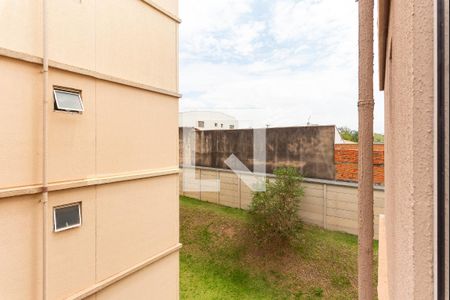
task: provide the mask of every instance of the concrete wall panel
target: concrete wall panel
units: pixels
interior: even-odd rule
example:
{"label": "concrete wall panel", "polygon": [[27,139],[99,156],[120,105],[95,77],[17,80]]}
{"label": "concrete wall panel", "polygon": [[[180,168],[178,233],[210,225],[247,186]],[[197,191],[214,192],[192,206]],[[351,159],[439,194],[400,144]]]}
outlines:
{"label": "concrete wall panel", "polygon": [[[219,193],[210,190],[214,190],[217,186],[213,181],[219,179],[219,173],[215,171],[202,171],[201,174],[201,181],[202,179],[201,186],[202,191],[201,194],[201,199],[208,202],[217,203],[219,202]],[[212,182],[207,182],[210,181]]]}
{"label": "concrete wall panel", "polygon": [[178,24],[141,1],[136,0],[130,1],[112,0],[110,1],[96,1],[96,8],[96,68],[99,72],[125,79],[166,89],[173,91],[177,90],[177,38],[176,29]]}
{"label": "concrete wall panel", "polygon": [[311,224],[321,226],[323,225],[323,215],[321,214],[311,212],[307,211],[300,211],[299,214],[302,220],[303,221],[309,224]]}
{"label": "concrete wall panel", "polygon": [[[51,69],[49,80],[50,89],[48,110],[49,138],[49,182],[56,182],[89,178],[99,174],[122,173],[177,166],[177,120],[178,102],[169,97],[94,79],[68,72]],[[1,57],[0,62],[5,79],[0,82],[0,88],[7,97],[2,98],[3,108],[0,112],[0,117],[11,125],[1,127],[2,145],[10,145],[0,148],[0,160],[2,167],[0,171],[0,188],[32,185],[41,183],[42,99],[42,77],[39,66]],[[82,114],[53,111],[53,86],[63,87],[81,90],[85,110]],[[18,87],[16,83],[18,78],[29,83]],[[129,135],[130,131],[138,134]],[[160,131],[163,127],[168,131]],[[96,156],[98,159],[96,172]],[[15,131],[8,130],[15,127]],[[116,133],[111,136],[110,131]]]}
{"label": "concrete wall panel", "polygon": [[177,135],[178,102],[172,98],[141,90],[122,86],[98,80],[96,92],[97,102],[96,108],[97,114],[97,172],[101,174],[120,173],[178,166]]}
{"label": "concrete wall panel", "polygon": [[96,300],[116,300],[130,299],[137,300],[160,299],[172,299],[174,300],[179,298],[179,257],[178,253],[175,253],[154,263],[140,271],[107,288],[96,295]]}
{"label": "concrete wall panel", "polygon": [[176,16],[178,15],[178,0],[150,0],[160,7],[166,10]]}
{"label": "concrete wall panel", "polygon": [[186,179],[183,175],[183,173],[180,173],[180,177],[182,178],[182,183],[180,187],[180,190],[184,196],[200,199],[201,198],[201,194],[200,192],[201,188],[200,181],[201,177],[201,173],[200,170],[194,170],[190,169],[191,174],[192,174],[193,178],[189,177],[192,176],[190,175],[186,175]]}
{"label": "concrete wall panel", "polygon": [[[302,203],[306,204],[317,205],[322,205],[323,207],[323,193],[322,196],[318,197],[304,196],[302,199]],[[305,189],[308,190],[308,188]]]}
{"label": "concrete wall panel", "polygon": [[[174,91],[177,90],[177,23],[173,20],[141,0],[123,1],[118,0],[110,1],[66,1],[50,0],[49,5],[49,12],[48,16],[49,26],[49,54],[51,60],[125,79]],[[42,23],[42,0],[35,1],[28,0],[24,1],[0,1],[0,25],[2,32],[0,39],[0,44],[2,48],[42,57],[43,42]],[[156,0],[155,4],[175,15],[178,13],[178,1],[172,0]],[[124,54],[128,55],[127,59],[123,59]]]}
{"label": "concrete wall panel", "polygon": [[[266,152],[266,173],[272,173],[277,167],[289,166],[298,168],[305,177],[327,179],[335,179],[334,148],[335,129],[334,126],[310,126],[307,127],[268,128],[266,132],[266,139],[267,143]],[[200,131],[196,132],[196,166],[225,169],[229,169],[224,161],[233,153],[249,169],[253,171],[255,162],[253,155],[253,129],[241,129],[239,130],[218,130]],[[183,143],[182,130],[180,127],[180,149],[183,149]]]}
{"label": "concrete wall panel", "polygon": [[118,272],[122,271],[171,247],[178,243],[178,200],[177,189],[171,188],[177,185],[178,176],[168,176],[100,186],[97,189],[97,280],[102,280]]}
{"label": "concrete wall panel", "polygon": [[0,47],[37,56],[42,56],[42,16],[42,0],[23,0],[19,1],[0,1],[0,26],[2,33],[0,36]]}
{"label": "concrete wall panel", "polygon": [[[48,265],[49,299],[63,299],[95,283],[96,237],[96,207],[95,198],[96,194],[95,187],[87,187],[89,188],[75,189],[50,193],[49,198],[48,223]],[[77,202],[82,202],[82,223],[81,227],[75,228],[60,232],[53,232],[53,207]]]}
{"label": "concrete wall panel", "polygon": [[220,180],[220,185],[219,202],[220,204],[232,207],[239,208],[240,206],[239,184],[239,180],[238,176],[232,173],[225,173],[221,172],[219,176]]}
{"label": "concrete wall panel", "polygon": [[[240,195],[241,209],[248,209],[251,203],[253,195],[253,191],[245,184],[244,180],[241,180],[240,185]],[[246,175],[242,175],[241,179],[245,179]]]}
{"label": "concrete wall panel", "polygon": [[[50,91],[48,109],[48,119],[49,133],[48,142],[49,174],[49,182],[55,182],[82,179],[95,176],[96,155],[95,151],[96,143],[96,83],[95,79],[82,76],[71,73],[52,69],[49,75],[49,89]],[[81,90],[84,108],[83,114],[54,111],[54,98],[52,93],[54,86],[57,86]],[[36,111],[37,116],[41,118],[41,113]],[[41,97],[36,100],[40,101]]]}
{"label": "concrete wall panel", "polygon": [[96,25],[95,16],[95,7],[97,2],[103,2],[94,0],[86,1],[71,1],[49,0],[49,5],[48,24],[49,32],[48,36],[49,40],[49,56],[51,60],[91,70],[95,70],[95,46],[96,34],[95,29]]}
{"label": "concrete wall panel", "polygon": [[42,254],[42,219],[40,198],[37,194],[36,196],[26,196],[4,199],[0,199],[0,227],[2,231],[0,235],[0,298],[5,299],[17,300],[26,299],[40,299],[42,278],[41,276],[42,264],[41,260]]}
{"label": "concrete wall panel", "polygon": [[[42,89],[41,70],[39,66],[33,64],[17,62],[16,60],[0,57],[0,66],[2,77],[0,81],[0,99],[1,103],[0,116],[3,125],[0,128],[0,188],[4,188],[37,184],[41,181],[41,172],[42,124],[41,118],[42,110]],[[5,3],[11,3],[16,1],[8,1]],[[0,6],[4,5],[3,1]]]}
{"label": "concrete wall panel", "polygon": [[314,197],[323,197],[323,189],[320,189],[312,188],[313,185],[307,185],[309,186],[304,186],[304,196],[305,198]]}

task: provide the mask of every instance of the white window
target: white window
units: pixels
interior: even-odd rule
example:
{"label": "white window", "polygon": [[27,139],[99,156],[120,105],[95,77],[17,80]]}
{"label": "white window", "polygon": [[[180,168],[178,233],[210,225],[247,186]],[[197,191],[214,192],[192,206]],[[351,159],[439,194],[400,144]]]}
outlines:
{"label": "white window", "polygon": [[54,89],[55,110],[70,112],[75,112],[80,113],[84,111],[84,108],[82,100],[80,91],[76,91],[66,90],[58,88]]}
{"label": "white window", "polygon": [[54,207],[53,211],[54,215],[54,232],[58,232],[81,226],[81,203],[73,203],[75,204],[63,205],[65,206]]}

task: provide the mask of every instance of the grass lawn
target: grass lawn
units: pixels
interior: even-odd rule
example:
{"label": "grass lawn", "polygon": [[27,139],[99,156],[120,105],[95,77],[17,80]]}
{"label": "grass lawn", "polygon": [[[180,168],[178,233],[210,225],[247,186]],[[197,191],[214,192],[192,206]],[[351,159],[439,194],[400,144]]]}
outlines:
{"label": "grass lawn", "polygon": [[211,204],[181,196],[180,202],[181,216],[181,240],[182,244],[180,273],[181,299],[357,299],[357,237],[347,234],[327,231],[315,226],[305,225],[299,239],[288,249],[278,249],[271,251],[262,251],[246,231],[247,216],[245,211]]}

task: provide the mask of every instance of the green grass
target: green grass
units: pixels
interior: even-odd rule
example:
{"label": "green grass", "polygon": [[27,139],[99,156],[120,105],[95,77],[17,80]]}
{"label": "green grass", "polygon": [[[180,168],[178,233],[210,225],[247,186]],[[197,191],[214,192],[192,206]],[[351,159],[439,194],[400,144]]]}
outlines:
{"label": "green grass", "polygon": [[[182,299],[357,299],[357,271],[356,263],[357,255],[357,238],[352,235],[324,230],[318,227],[305,225],[297,241],[290,247],[268,251],[263,251],[247,232],[247,215],[245,211],[207,203],[181,196],[181,241],[183,245],[180,258],[181,266],[180,283]],[[375,242],[375,252],[378,247]]]}

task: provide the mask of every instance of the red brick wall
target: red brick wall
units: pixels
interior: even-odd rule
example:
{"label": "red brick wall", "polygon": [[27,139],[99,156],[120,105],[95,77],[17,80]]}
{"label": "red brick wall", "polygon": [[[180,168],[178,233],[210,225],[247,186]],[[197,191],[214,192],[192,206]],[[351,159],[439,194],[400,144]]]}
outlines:
{"label": "red brick wall", "polygon": [[[358,144],[335,144],[335,158],[336,176],[336,180],[348,181],[352,181],[356,182],[358,177]],[[384,144],[378,144],[373,146],[374,180],[374,184],[384,184]]]}

